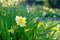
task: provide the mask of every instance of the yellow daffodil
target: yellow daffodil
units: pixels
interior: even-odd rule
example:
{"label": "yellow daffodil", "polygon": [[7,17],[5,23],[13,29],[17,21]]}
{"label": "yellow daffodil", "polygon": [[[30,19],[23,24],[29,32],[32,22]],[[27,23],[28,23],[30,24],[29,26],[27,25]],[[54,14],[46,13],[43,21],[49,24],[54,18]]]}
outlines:
{"label": "yellow daffodil", "polygon": [[8,30],[10,34],[10,32],[13,33],[14,33],[14,29],[10,29]]}
{"label": "yellow daffodil", "polygon": [[16,6],[18,4],[19,0],[12,0],[12,1]]}
{"label": "yellow daffodil", "polygon": [[50,8],[46,7],[43,6],[44,11],[45,10],[50,10],[48,9]]}
{"label": "yellow daffodil", "polygon": [[35,17],[37,18],[34,18],[34,23],[36,23],[36,22],[39,17]]}
{"label": "yellow daffodil", "polygon": [[6,2],[11,2],[13,0],[6,0]]}
{"label": "yellow daffodil", "polygon": [[56,12],[52,9],[49,9],[50,12],[54,13]]}
{"label": "yellow daffodil", "polygon": [[46,6],[45,10],[49,10],[48,6],[47,8]]}
{"label": "yellow daffodil", "polygon": [[60,24],[57,24],[57,27],[60,28]]}
{"label": "yellow daffodil", "polygon": [[12,5],[12,1],[10,0],[6,0],[6,2],[5,0],[3,4],[2,2],[2,7],[7,7]]}
{"label": "yellow daffodil", "polygon": [[16,16],[15,20],[16,20],[17,25],[21,25],[19,26],[24,27],[26,24],[26,18],[21,16]]}
{"label": "yellow daffodil", "polygon": [[35,7],[31,7],[27,6],[27,12],[29,13],[30,12],[34,13],[35,9]]}
{"label": "yellow daffodil", "polygon": [[37,28],[38,28],[44,24],[41,22],[39,22]]}
{"label": "yellow daffodil", "polygon": [[52,13],[55,13],[55,11],[52,11]]}
{"label": "yellow daffodil", "polygon": [[47,15],[46,14],[46,12],[42,12],[43,16]]}
{"label": "yellow daffodil", "polygon": [[27,12],[29,13],[31,11],[31,7],[27,6]]}
{"label": "yellow daffodil", "polygon": [[4,7],[6,7],[16,5],[18,4],[18,0],[7,0],[3,1],[1,0],[3,8]]}
{"label": "yellow daffodil", "polygon": [[52,30],[57,30],[58,32],[59,28],[56,26],[52,28],[54,29]]}
{"label": "yellow daffodil", "polygon": [[52,29],[55,30],[59,31],[60,25],[58,24]]}
{"label": "yellow daffodil", "polygon": [[53,9],[49,9],[50,12],[54,10]]}
{"label": "yellow daffodil", "polygon": [[18,5],[18,3],[16,2],[14,2],[13,5]]}
{"label": "yellow daffodil", "polygon": [[31,29],[24,29],[24,32],[27,32]]}
{"label": "yellow daffodil", "polygon": [[8,6],[7,3],[3,3],[2,6],[3,7],[7,7]]}

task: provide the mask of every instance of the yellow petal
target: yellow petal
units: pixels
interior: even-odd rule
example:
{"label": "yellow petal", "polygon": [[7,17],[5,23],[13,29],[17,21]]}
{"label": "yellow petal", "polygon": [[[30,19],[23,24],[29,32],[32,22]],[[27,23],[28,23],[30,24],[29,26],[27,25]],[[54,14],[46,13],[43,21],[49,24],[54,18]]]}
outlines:
{"label": "yellow petal", "polygon": [[15,30],[12,29],[8,30],[9,32],[13,33],[14,31]]}
{"label": "yellow petal", "polygon": [[43,24],[44,23],[40,22],[39,21],[38,28],[43,25]]}
{"label": "yellow petal", "polygon": [[5,3],[2,4],[3,7],[7,7],[7,4]]}
{"label": "yellow petal", "polygon": [[49,8],[47,7],[43,7],[44,10],[49,10]]}
{"label": "yellow petal", "polygon": [[7,0],[5,1],[10,2],[12,0]]}
{"label": "yellow petal", "polygon": [[31,29],[24,29],[24,32],[27,32]]}
{"label": "yellow petal", "polygon": [[53,30],[57,30],[59,29],[55,26],[54,28],[53,26]]}

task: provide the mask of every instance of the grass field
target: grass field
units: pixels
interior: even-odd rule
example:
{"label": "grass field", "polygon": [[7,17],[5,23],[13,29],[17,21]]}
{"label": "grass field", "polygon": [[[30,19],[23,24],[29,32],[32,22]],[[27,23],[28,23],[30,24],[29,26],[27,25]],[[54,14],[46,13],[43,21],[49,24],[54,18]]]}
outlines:
{"label": "grass field", "polygon": [[[49,20],[51,19],[41,20],[45,17],[49,18],[52,17],[56,18],[58,16],[55,16],[57,12],[53,9],[50,9],[46,7],[45,8],[41,6],[31,6],[33,7],[22,5],[24,4],[19,4],[21,5],[10,7],[4,7],[0,6],[0,40],[60,40],[60,21],[58,20]],[[47,16],[46,17],[46,15],[47,15]],[[54,16],[51,16],[52,15]]]}

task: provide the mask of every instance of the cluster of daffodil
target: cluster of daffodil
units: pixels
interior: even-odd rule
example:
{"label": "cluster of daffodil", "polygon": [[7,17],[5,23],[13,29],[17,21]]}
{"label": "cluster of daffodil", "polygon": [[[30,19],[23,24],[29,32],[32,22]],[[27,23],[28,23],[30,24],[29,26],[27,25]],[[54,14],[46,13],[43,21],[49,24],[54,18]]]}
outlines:
{"label": "cluster of daffodil", "polygon": [[[53,32],[51,32],[46,36],[51,35],[55,32],[54,31],[56,32],[53,36],[53,40],[55,38],[56,40],[58,36],[59,38],[60,35],[59,36],[60,32],[60,24],[58,24],[51,29],[52,31]],[[52,22],[53,21],[49,20],[45,23],[43,22],[39,22],[37,28],[42,28],[40,27],[45,26],[45,29],[49,27],[50,25],[51,27]],[[57,39],[59,40],[60,40],[60,39]]]}
{"label": "cluster of daffodil", "polygon": [[[56,10],[45,6],[42,7],[41,5],[40,7],[38,7],[38,11],[39,9],[41,13],[42,12],[43,17],[44,16],[49,12],[50,12],[50,14],[55,14],[56,12]],[[37,7],[36,9],[33,5],[33,7],[27,6],[27,12],[30,13],[34,13],[37,9]],[[55,17],[57,16],[53,15],[53,17]]]}
{"label": "cluster of daffodil", "polygon": [[[47,13],[46,11],[51,12],[51,13],[55,13],[54,9],[51,9],[47,7],[42,7],[41,9],[39,8],[38,9],[34,7],[27,6],[27,9],[25,9],[21,7],[21,8],[19,7],[20,9],[17,8],[17,7],[15,9],[13,9],[13,11],[11,12],[11,10],[9,10],[9,11],[7,10],[6,11],[8,11],[8,12],[6,12],[7,15],[2,17],[2,15],[5,15],[5,14],[3,14],[0,16],[0,19],[1,21],[0,21],[1,28],[0,31],[2,32],[0,33],[1,36],[1,33],[3,33],[4,34],[4,36],[2,35],[2,37],[7,38],[5,40],[10,40],[11,39],[11,40],[51,40],[53,37],[52,34],[54,34],[54,38],[57,36],[58,38],[59,34],[60,34],[60,24],[57,24],[55,21],[51,21],[51,20],[42,20],[43,18]],[[2,4],[5,3],[5,5],[3,5],[3,7],[7,7],[8,5],[11,6],[11,4],[9,4],[10,2],[14,3],[12,5],[15,3],[15,0],[13,0],[11,1],[11,0],[8,0],[3,2],[1,1]],[[5,33],[7,33],[7,37]],[[19,16],[16,16],[16,15],[19,15]],[[8,36],[10,39],[8,39]],[[18,1],[18,0],[16,0],[16,1]],[[3,11],[5,11],[5,9]],[[43,15],[41,16],[41,14]],[[4,21],[4,19],[6,20]],[[57,32],[55,33],[55,31]],[[1,12],[4,13],[4,12]],[[20,11],[20,10],[22,10]],[[10,29],[10,28],[12,28]],[[2,30],[2,29],[4,29]],[[3,30],[5,30],[3,31]],[[17,2],[16,2],[17,3]],[[7,3],[8,3],[8,4]],[[7,4],[7,5],[6,4]],[[23,10],[24,9],[24,10]],[[16,12],[16,13],[15,12]],[[6,26],[6,27],[5,27]],[[6,28],[6,29],[5,28]],[[3,33],[4,32],[4,33]],[[54,33],[55,33],[55,34]],[[12,39],[11,39],[12,38]]]}
{"label": "cluster of daffodil", "polygon": [[6,7],[16,5],[19,3],[19,0],[0,0],[0,2],[2,5],[2,7]]}
{"label": "cluster of daffodil", "polygon": [[26,8],[28,13],[32,12],[33,14],[35,10],[35,7],[26,6],[28,7]]}
{"label": "cluster of daffodil", "polygon": [[43,9],[52,13],[55,13],[55,10],[51,8],[44,6],[43,5]]}
{"label": "cluster of daffodil", "polygon": [[[18,26],[19,24],[20,26],[21,27],[27,26],[26,25],[26,17],[18,16],[17,15],[15,19]],[[58,23],[57,26],[56,26],[52,29],[55,30],[59,31],[60,25]],[[46,27],[50,26],[51,23],[52,25],[52,21],[50,19],[47,24],[46,22]],[[43,25],[43,22],[39,22],[38,26],[36,27],[38,28]],[[34,23],[36,23],[36,21],[38,18],[37,16],[34,20]]]}
{"label": "cluster of daffodil", "polygon": [[[57,39],[58,36],[58,40],[60,40],[59,37],[60,36],[60,24],[58,24],[52,28],[52,32],[50,32],[50,34],[54,33],[54,31],[55,31],[56,33],[53,35],[54,37],[52,38]],[[53,30],[55,30],[53,31]]]}

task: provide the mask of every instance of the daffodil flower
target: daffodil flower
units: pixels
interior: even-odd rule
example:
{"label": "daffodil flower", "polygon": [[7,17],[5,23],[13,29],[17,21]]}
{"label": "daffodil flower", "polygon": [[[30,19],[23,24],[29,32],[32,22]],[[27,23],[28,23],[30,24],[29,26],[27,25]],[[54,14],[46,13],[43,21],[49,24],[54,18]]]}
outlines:
{"label": "daffodil flower", "polygon": [[49,10],[49,8],[44,6],[43,7],[44,10]]}
{"label": "daffodil flower", "polygon": [[2,7],[6,7],[16,5],[18,4],[19,0],[1,0],[0,2],[2,3]]}
{"label": "daffodil flower", "polygon": [[38,28],[44,24],[41,22],[39,22],[37,28]]}
{"label": "daffodil flower", "polygon": [[54,13],[56,12],[52,9],[49,9],[50,12]]}
{"label": "daffodil flower", "polygon": [[47,15],[46,14],[46,12],[42,12],[43,16]]}
{"label": "daffodil flower", "polygon": [[3,3],[2,6],[3,7],[7,7],[8,6],[7,3]]}
{"label": "daffodil flower", "polygon": [[31,9],[28,5],[27,8],[26,8],[28,13],[29,13]]}
{"label": "daffodil flower", "polygon": [[10,33],[14,33],[14,29],[11,27],[12,28],[8,30],[9,32]]}
{"label": "daffodil flower", "polygon": [[58,30],[58,28],[56,27],[54,27],[53,30]]}
{"label": "daffodil flower", "polygon": [[57,27],[60,28],[60,24],[57,24]]}
{"label": "daffodil flower", "polygon": [[27,32],[31,29],[24,29],[24,32]]}
{"label": "daffodil flower", "polygon": [[36,22],[39,17],[35,17],[37,18],[34,18],[34,23],[36,23]]}
{"label": "daffodil flower", "polygon": [[55,30],[59,31],[60,25],[58,23],[57,26],[53,27],[53,30]]}
{"label": "daffodil flower", "polygon": [[11,2],[13,0],[6,0],[6,2]]}
{"label": "daffodil flower", "polygon": [[18,26],[19,25],[21,26],[19,27],[24,27],[26,24],[26,18],[21,16],[16,16],[15,20]]}

